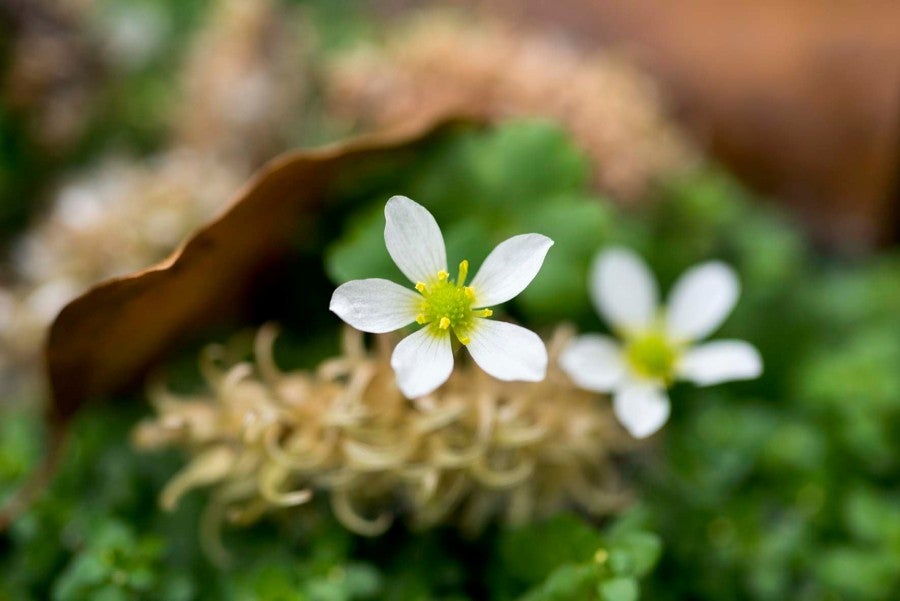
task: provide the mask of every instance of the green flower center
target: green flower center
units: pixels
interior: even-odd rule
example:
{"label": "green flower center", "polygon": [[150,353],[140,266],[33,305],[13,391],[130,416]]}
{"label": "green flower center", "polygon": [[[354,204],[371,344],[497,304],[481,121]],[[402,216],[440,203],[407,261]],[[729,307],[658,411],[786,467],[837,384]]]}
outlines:
{"label": "green flower center", "polygon": [[474,326],[476,317],[490,317],[492,313],[491,309],[473,310],[475,294],[472,288],[465,285],[468,269],[468,260],[463,260],[459,266],[459,274],[456,280],[450,280],[447,271],[440,271],[430,283],[418,282],[415,287],[422,296],[419,307],[419,313],[416,318],[417,323],[425,325],[436,335],[441,335],[451,329],[463,345],[470,343],[469,334]]}
{"label": "green flower center", "polygon": [[636,373],[647,378],[658,379],[668,382],[674,381],[676,363],[680,354],[679,349],[675,346],[663,335],[657,332],[652,332],[634,338],[627,343],[625,350],[626,359]]}

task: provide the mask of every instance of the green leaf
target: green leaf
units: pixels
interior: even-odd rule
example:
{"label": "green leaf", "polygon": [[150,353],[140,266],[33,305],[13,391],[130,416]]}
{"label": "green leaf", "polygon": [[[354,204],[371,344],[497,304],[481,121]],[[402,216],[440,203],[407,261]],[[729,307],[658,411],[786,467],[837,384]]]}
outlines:
{"label": "green leaf", "polygon": [[639,598],[639,587],[637,582],[634,578],[619,577],[601,582],[598,586],[598,592],[599,596],[602,601],[637,601]]}
{"label": "green leaf", "polygon": [[547,521],[502,532],[500,542],[500,554],[502,562],[511,576],[526,584],[535,584],[545,579],[555,570],[566,564],[577,564],[592,560],[596,551],[602,547],[603,543],[600,533],[589,524],[572,515],[562,514]]}
{"label": "green leaf", "polygon": [[589,267],[598,249],[610,243],[612,226],[612,217],[608,206],[601,203],[599,199],[577,195],[565,195],[547,198],[539,207],[520,213],[518,223],[520,231],[540,233],[552,238],[555,244],[550,250],[538,275],[517,300],[528,314],[543,321],[560,320],[570,320],[591,310],[588,294],[588,275]]}
{"label": "green leaf", "polygon": [[530,591],[519,600],[521,601],[551,601],[588,600],[592,599],[598,577],[597,566],[589,565],[565,565],[558,568],[539,586]]}
{"label": "green leaf", "polygon": [[654,568],[660,557],[662,548],[661,540],[657,535],[643,531],[623,531],[612,533],[609,537],[610,564],[616,563],[614,558],[621,557],[618,568],[613,568],[616,573],[631,575],[638,577],[646,576]]}
{"label": "green leaf", "polygon": [[589,170],[587,158],[573,143],[570,137],[557,126],[548,122],[529,120],[509,122],[488,136],[483,143],[473,143],[469,146],[476,177],[480,184],[487,201],[514,205],[520,210],[529,210],[531,205],[544,201],[548,196],[564,192],[581,190],[586,183]]}
{"label": "green leaf", "polygon": [[341,284],[350,280],[368,278],[387,278],[398,282],[406,280],[390,258],[384,243],[384,226],[383,203],[360,214],[351,221],[344,236],[328,248],[325,254],[325,265],[328,275],[335,284]]}
{"label": "green leaf", "polygon": [[895,599],[894,595],[891,591],[896,591],[896,580],[900,565],[900,558],[888,555],[880,551],[849,547],[840,547],[822,552],[815,566],[818,576],[828,587],[854,599],[881,600]]}
{"label": "green leaf", "polygon": [[844,505],[844,511],[848,529],[858,540],[870,543],[884,543],[897,545],[900,550],[900,500],[896,494],[879,491],[873,487],[860,487],[849,493]]}

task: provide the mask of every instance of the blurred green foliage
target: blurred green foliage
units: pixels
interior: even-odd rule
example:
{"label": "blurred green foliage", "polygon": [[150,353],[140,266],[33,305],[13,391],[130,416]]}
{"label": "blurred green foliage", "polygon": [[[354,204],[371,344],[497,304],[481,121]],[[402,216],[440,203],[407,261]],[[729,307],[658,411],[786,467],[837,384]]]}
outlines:
{"label": "blurred green foliage", "polygon": [[61,601],[78,601],[89,599],[108,601],[139,599],[163,599],[178,601],[189,599],[192,593],[192,585],[186,574],[174,574],[163,570],[160,566],[165,543],[161,538],[148,535],[138,538],[129,525],[104,517],[88,533],[83,545],[66,566],[53,586],[52,597]]}
{"label": "blurred green foliage", "polygon": [[[638,580],[648,573],[657,560],[660,542],[635,520],[623,519],[604,531],[576,516],[560,516],[549,522],[517,529],[498,528],[477,541],[461,539],[452,531],[440,530],[413,535],[398,528],[380,539],[359,539],[331,519],[324,505],[303,513],[280,516],[252,528],[229,533],[224,542],[234,561],[226,567],[213,566],[199,545],[202,499],[193,494],[171,515],[157,509],[155,502],[159,490],[180,461],[172,455],[139,455],[130,448],[126,434],[138,415],[127,409],[86,412],[77,419],[60,473],[47,494],[18,521],[4,539],[0,560],[0,601],[52,600],[59,601],[167,600],[349,601],[371,599],[399,601],[441,599],[446,601],[483,598],[537,600],[566,598],[553,591],[570,591],[584,582],[590,585],[591,599],[615,601],[628,598],[615,591],[622,587],[637,591]],[[0,433],[0,456],[21,451],[20,433],[4,431]],[[583,575],[575,582],[568,574],[574,571]]]}
{"label": "blurred green foliage", "polygon": [[705,174],[667,189],[666,202],[645,221],[651,233],[645,252],[667,282],[688,264],[714,256],[730,260],[740,271],[744,289],[740,304],[720,335],[749,339],[761,348],[767,371],[760,381],[705,389],[682,386],[673,391],[674,416],[656,454],[637,469],[644,507],[664,539],[667,554],[652,589],[653,599],[894,599],[900,597],[900,549],[896,531],[900,502],[900,265],[896,256],[854,265],[814,264],[802,238],[783,221],[749,204],[746,194],[718,174]]}
{"label": "blurred green foliage", "polygon": [[[565,318],[592,332],[605,329],[586,299],[586,269],[592,255],[606,244],[626,244],[646,256],[665,289],[688,267],[704,260],[723,259],[736,267],[743,285],[740,304],[717,336],[747,339],[759,347],[767,365],[762,379],[704,389],[681,385],[672,390],[673,415],[654,451],[629,466],[648,524],[662,535],[665,551],[660,570],[649,581],[651,599],[847,599],[884,600],[900,598],[900,257],[889,256],[854,264],[817,261],[799,230],[773,208],[767,208],[720,169],[705,167],[660,186],[648,207],[625,212],[588,193],[576,153],[552,126],[524,122],[496,131],[468,133],[423,157],[407,186],[392,189],[424,203],[434,213],[446,235],[451,261],[460,259],[463,247],[475,267],[495,243],[516,232],[539,231],[557,240],[539,277],[509,310],[534,326]],[[358,277],[387,277],[403,282],[382,245],[384,193],[365,209],[327,256],[328,271],[336,283]],[[589,587],[590,571],[570,564],[546,584],[553,586]],[[608,585],[627,598],[630,584]]]}
{"label": "blurred green foliage", "polygon": [[511,581],[525,583],[532,587],[521,601],[548,601],[572,599],[606,601],[629,601],[639,599],[640,580],[649,574],[659,559],[661,544],[657,536],[640,529],[636,521],[627,516],[604,534],[580,520],[565,514],[543,523],[504,533],[500,540],[500,555],[504,565],[503,575]]}

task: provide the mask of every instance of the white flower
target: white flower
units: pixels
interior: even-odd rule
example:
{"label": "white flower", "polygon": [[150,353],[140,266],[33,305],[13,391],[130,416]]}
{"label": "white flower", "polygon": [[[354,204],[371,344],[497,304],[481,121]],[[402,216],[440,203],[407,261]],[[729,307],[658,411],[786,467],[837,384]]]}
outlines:
{"label": "white flower", "polygon": [[357,330],[374,333],[386,333],[416,322],[424,327],[399,342],[390,359],[401,391],[410,399],[429,394],[446,381],[453,368],[452,333],[468,350],[474,360],[485,372],[500,380],[541,381],[546,375],[547,349],[535,333],[513,324],[485,319],[492,315],[490,307],[507,301],[519,294],[536,276],[553,241],[541,234],[526,234],[512,237],[499,244],[489,255],[470,284],[465,285],[469,261],[461,261],[457,280],[449,279],[444,239],[433,216],[424,207],[403,196],[393,196],[385,206],[385,244],[393,260],[415,287],[415,292],[385,279],[353,280],[340,286],[333,294],[330,309]]}
{"label": "white flower", "polygon": [[723,340],[696,345],[696,341],[706,337],[719,327],[732,310],[739,296],[739,282],[733,270],[721,262],[709,262],[694,267],[683,274],[672,289],[667,309],[659,310],[657,284],[645,263],[630,250],[616,248],[599,253],[592,268],[590,279],[590,294],[597,310],[610,324],[623,343],[606,336],[588,334],[574,339],[561,355],[560,364],[576,384],[588,390],[614,393],[613,408],[619,420],[634,437],[643,438],[656,432],[668,420],[670,405],[666,390],[675,379],[687,380],[702,386],[734,380],[754,379],[762,373],[762,361],[757,349],[747,342],[736,340]]}

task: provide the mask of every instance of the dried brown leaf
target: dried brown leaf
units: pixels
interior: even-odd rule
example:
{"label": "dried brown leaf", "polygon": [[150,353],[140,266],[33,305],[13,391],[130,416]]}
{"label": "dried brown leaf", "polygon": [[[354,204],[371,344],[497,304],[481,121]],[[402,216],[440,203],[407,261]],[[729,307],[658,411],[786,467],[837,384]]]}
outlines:
{"label": "dried brown leaf", "polygon": [[292,240],[315,227],[316,219],[340,178],[359,163],[406,150],[438,127],[431,121],[314,150],[288,153],[269,162],[240,190],[225,212],[190,236],[185,243],[166,260],[142,271],[102,283],[65,306],[51,327],[45,351],[55,415],[66,420],[88,399],[106,395],[134,382],[159,355],[169,349],[185,330],[212,323],[232,314],[243,293],[242,287],[261,266],[289,250]]}

